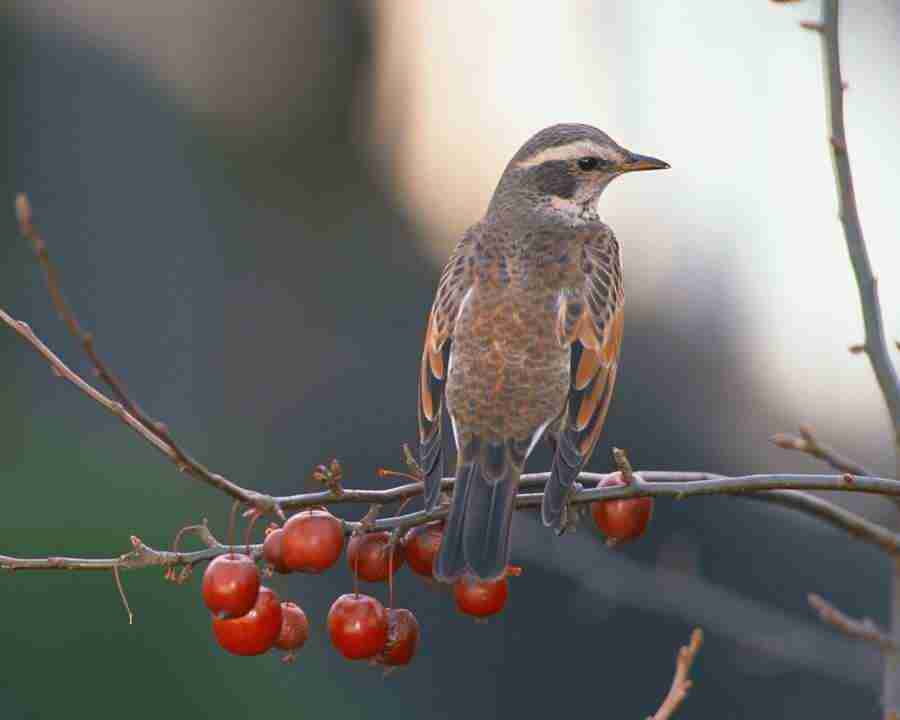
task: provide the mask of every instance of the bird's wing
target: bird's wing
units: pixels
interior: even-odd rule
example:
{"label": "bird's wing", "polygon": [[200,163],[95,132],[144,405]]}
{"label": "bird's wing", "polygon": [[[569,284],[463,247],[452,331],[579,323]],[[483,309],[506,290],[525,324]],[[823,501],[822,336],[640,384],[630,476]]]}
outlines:
{"label": "bird's wing", "polygon": [[571,467],[580,469],[590,458],[604,423],[615,383],[623,331],[624,294],[618,245],[611,234],[588,239],[584,247],[583,267],[586,274],[586,282],[581,292],[565,297],[560,306],[558,329],[561,341],[571,345],[571,374],[566,415],[563,420],[559,441],[563,460]]}
{"label": "bird's wing", "polygon": [[434,303],[430,312],[421,363],[419,390],[418,419],[420,448],[420,461],[425,477],[425,498],[426,508],[433,508],[438,500],[443,471],[442,450],[442,408],[454,327],[464,298],[472,284],[472,274],[469,260],[474,238],[471,230],[459,243],[443,271]]}

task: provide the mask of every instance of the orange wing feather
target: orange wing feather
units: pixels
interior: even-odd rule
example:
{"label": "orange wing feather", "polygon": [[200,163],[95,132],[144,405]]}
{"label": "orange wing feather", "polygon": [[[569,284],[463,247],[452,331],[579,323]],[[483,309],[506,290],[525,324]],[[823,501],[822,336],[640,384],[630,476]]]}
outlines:
{"label": "orange wing feather", "polygon": [[[582,297],[567,300],[560,313],[560,337],[568,339],[572,346],[573,360],[567,417],[563,430],[582,459],[582,464],[587,462],[597,442],[607,414],[615,383],[624,324],[624,299],[617,245],[611,237],[608,245],[588,242],[585,246],[586,265],[589,269]],[[566,333],[566,327],[574,329]]]}
{"label": "orange wing feather", "polygon": [[472,282],[467,256],[473,240],[470,232],[460,242],[443,271],[435,300],[430,313],[426,332],[420,370],[418,423],[419,427],[420,461],[426,476],[426,505],[432,508],[437,501],[443,469],[442,457],[442,412],[445,381],[453,330],[463,299]]}

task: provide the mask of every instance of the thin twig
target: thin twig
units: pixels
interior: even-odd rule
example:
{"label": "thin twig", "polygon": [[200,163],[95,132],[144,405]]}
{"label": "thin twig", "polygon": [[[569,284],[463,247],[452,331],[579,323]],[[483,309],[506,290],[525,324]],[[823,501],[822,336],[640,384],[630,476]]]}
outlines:
{"label": "thin twig", "polygon": [[128,616],[128,624],[132,626],[134,617],[127,598],[119,573],[119,565],[114,565],[112,570],[119,594]]}
{"label": "thin twig", "polygon": [[669,720],[684,701],[693,684],[690,675],[692,665],[700,649],[703,639],[702,629],[693,629],[689,645],[680,647],[676,661],[676,669],[670,689],[658,710],[647,720]]}
{"label": "thin twig", "polygon": [[196,534],[207,547],[215,547],[219,544],[209,529],[207,521],[205,520],[201,524],[185,526],[180,529],[173,540],[172,547],[172,552],[177,552],[179,548],[180,542],[184,535],[189,533]]}
{"label": "thin twig", "polygon": [[822,621],[834,627],[844,634],[852,638],[859,639],[877,646],[884,653],[895,653],[897,648],[893,641],[869,618],[857,619],[849,617],[818,594],[810,593],[807,598],[810,605],[818,614]]}
{"label": "thin twig", "polygon": [[[75,339],[82,345],[98,376],[108,385],[113,395],[133,416],[143,420],[141,411],[130,398],[123,385],[100,358],[95,349],[93,334],[84,330],[71,307],[64,297],[57,270],[51,261],[46,243],[34,224],[31,206],[25,194],[19,194],[16,198],[15,206],[20,233],[30,244],[43,271],[48,291],[55,309]],[[153,431],[155,423],[147,422],[148,428]]]}
{"label": "thin twig", "polygon": [[628,485],[633,484],[635,479],[634,472],[626,451],[617,447],[613,447],[612,452],[615,464],[622,476],[623,481]]}
{"label": "thin twig", "polygon": [[799,437],[783,433],[779,433],[771,437],[771,441],[776,445],[784,449],[794,450],[805,453],[824,462],[836,470],[854,475],[871,476],[873,473],[859,463],[839,453],[829,446],[823,443],[816,438],[811,427],[807,425],[801,425],[799,429]]}
{"label": "thin twig", "polygon": [[[0,569],[13,571],[28,570],[72,570],[76,571],[99,570],[128,570],[152,567],[161,567],[166,568],[192,566],[212,559],[225,553],[241,553],[246,551],[246,546],[231,546],[218,543],[206,549],[189,552],[174,552],[156,549],[144,544],[137,536],[131,536],[132,551],[116,557],[104,558],[88,558],[57,556],[38,558],[23,558],[0,555]],[[251,557],[261,557],[262,544],[249,546]]]}
{"label": "thin twig", "polygon": [[[821,460],[833,468],[853,476],[870,476],[874,474],[864,466],[854,460],[839,453],[816,438],[811,427],[807,425],[801,425],[799,429],[799,436],[780,433],[773,435],[770,439],[776,446],[786,449],[799,451]],[[900,497],[888,497],[896,506],[900,507]]]}

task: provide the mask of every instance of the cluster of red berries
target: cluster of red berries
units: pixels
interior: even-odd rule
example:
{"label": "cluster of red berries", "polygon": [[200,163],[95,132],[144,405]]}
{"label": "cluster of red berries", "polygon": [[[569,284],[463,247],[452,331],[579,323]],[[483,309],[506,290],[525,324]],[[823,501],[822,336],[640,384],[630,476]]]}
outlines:
{"label": "cluster of red berries", "polygon": [[[309,624],[304,611],[293,602],[280,602],[275,592],[261,583],[259,568],[249,555],[230,553],[213,559],[203,575],[202,594],[206,605],[213,615],[213,632],[221,647],[236,655],[260,655],[275,647],[288,652],[284,659],[291,660],[309,637]],[[368,659],[386,667],[407,666],[416,652],[420,626],[411,610],[386,608],[376,598],[353,591],[336,599],[328,612],[327,625],[332,644],[347,660]],[[344,549],[343,523],[325,509],[312,509],[293,515],[282,528],[269,527],[263,546],[263,556],[274,573],[320,573],[335,565]],[[407,564],[414,573],[428,579],[433,579],[434,564],[443,536],[443,522],[437,521],[411,528],[400,541],[393,542],[389,532],[369,532],[352,536],[347,546],[347,561],[355,578],[369,582],[389,582],[402,565]],[[611,543],[638,538],[644,532],[652,514],[653,498],[643,497],[594,502],[591,506],[592,518]],[[453,586],[455,602],[461,612],[479,619],[500,613],[508,598],[507,576],[488,583],[465,577]],[[618,473],[601,482],[601,486],[617,486],[626,484]],[[509,567],[507,575],[519,575],[519,568]]]}
{"label": "cluster of red berries", "polygon": [[262,654],[274,647],[287,651],[286,659],[293,659],[293,653],[305,643],[309,633],[308,619],[302,609],[292,602],[280,602],[276,592],[261,584],[260,575],[256,564],[247,554],[229,553],[213,559],[203,576],[202,592],[205,603],[213,615],[213,632],[219,644],[228,651],[236,655],[249,656]]}

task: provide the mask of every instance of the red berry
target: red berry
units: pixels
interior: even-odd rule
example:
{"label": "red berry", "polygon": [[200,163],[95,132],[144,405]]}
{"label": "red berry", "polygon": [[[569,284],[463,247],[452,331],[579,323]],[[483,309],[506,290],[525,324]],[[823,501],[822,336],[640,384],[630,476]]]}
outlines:
{"label": "red berry", "polygon": [[386,610],[379,601],[372,597],[360,594],[345,594],[336,599],[329,610],[327,622],[331,642],[346,659],[361,659],[373,657],[383,649],[388,639],[388,616]]}
{"label": "red berry", "polygon": [[302,609],[293,602],[281,602],[282,620],[280,631],[275,643],[278,648],[292,653],[302,647],[308,638],[309,634],[309,624],[306,615]]}
{"label": "red berry", "polygon": [[382,664],[388,666],[404,666],[409,664],[416,652],[419,636],[419,625],[413,613],[406,609],[389,609],[388,614],[388,639],[377,660]]}
{"label": "red berry", "polygon": [[481,581],[469,577],[465,577],[457,581],[454,586],[454,592],[457,608],[463,613],[477,617],[487,617],[500,612],[504,607],[508,597],[508,586],[506,576],[497,580],[489,581]]}
{"label": "red berry", "polygon": [[284,574],[290,572],[290,568],[285,564],[283,556],[282,544],[284,531],[280,528],[267,530],[263,546],[263,556],[275,572]]}
{"label": "red berry", "polygon": [[231,619],[213,618],[213,630],[220,647],[233,654],[244,656],[258,655],[267,652],[276,642],[282,627],[282,609],[277,595],[266,586],[261,586],[253,609],[245,615]]}
{"label": "red berry", "polygon": [[352,536],[348,544],[347,553],[347,559],[351,572],[355,573],[360,579],[370,582],[380,582],[388,579],[389,569],[395,574],[404,561],[404,553],[401,543],[397,543],[393,546],[393,550],[389,553],[388,548],[391,538],[390,532],[372,532]]}
{"label": "red berry", "polygon": [[[591,512],[596,524],[606,537],[616,542],[622,542],[636,539],[644,533],[652,516],[653,504],[653,497],[644,497],[597,501],[591,503]],[[602,481],[598,487],[607,487],[622,486],[627,485],[620,473],[615,473]]]}
{"label": "red berry", "polygon": [[229,553],[217,557],[206,568],[202,582],[202,596],[207,607],[215,616],[230,617],[237,617],[247,614],[254,607],[260,587],[260,576],[255,563],[248,555]]}
{"label": "red berry", "polygon": [[343,528],[340,520],[324,510],[315,509],[301,512],[289,519],[282,529],[282,557],[285,566],[292,570],[314,573],[320,573],[332,566],[340,556],[344,542]]}
{"label": "red berry", "polygon": [[407,533],[404,540],[404,549],[407,564],[415,573],[428,578],[433,577],[434,562],[443,538],[443,523],[436,521],[411,528]]}

